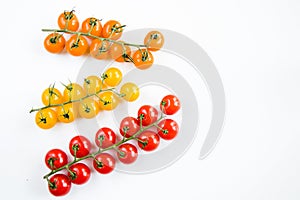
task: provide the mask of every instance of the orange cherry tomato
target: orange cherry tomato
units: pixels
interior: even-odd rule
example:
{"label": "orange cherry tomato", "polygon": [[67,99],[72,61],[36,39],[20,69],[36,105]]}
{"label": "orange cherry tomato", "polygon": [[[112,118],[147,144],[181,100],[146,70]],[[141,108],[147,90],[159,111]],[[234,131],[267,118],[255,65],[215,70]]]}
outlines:
{"label": "orange cherry tomato", "polygon": [[118,21],[114,20],[108,20],[104,25],[102,31],[102,36],[105,38],[110,38],[114,40],[115,40],[119,39],[122,35],[124,25],[123,27]]}
{"label": "orange cherry tomato", "polygon": [[164,38],[163,34],[158,31],[151,31],[145,36],[144,40],[144,44],[147,46],[148,50],[152,51],[156,51],[160,49],[161,49],[162,45],[163,47],[164,42]]}
{"label": "orange cherry tomato", "polygon": [[90,52],[91,56],[97,59],[107,59],[109,56],[109,42],[100,40],[98,39],[93,39],[91,44],[90,47]]}
{"label": "orange cherry tomato", "polygon": [[99,19],[93,18],[95,17],[92,17],[88,18],[82,22],[82,24],[81,31],[85,33],[88,33],[95,36],[101,36],[102,29],[102,25]]}
{"label": "orange cherry tomato", "polygon": [[84,36],[72,35],[68,41],[67,41],[66,45],[66,49],[69,54],[75,56],[80,56],[86,53],[88,49],[89,46],[87,41],[85,37]]}
{"label": "orange cherry tomato", "polygon": [[77,17],[74,13],[74,10],[70,11],[65,11],[65,12],[60,14],[58,18],[58,25],[60,29],[66,29],[72,31],[77,31],[79,27],[79,22]]}
{"label": "orange cherry tomato", "polygon": [[53,53],[59,53],[64,50],[65,44],[65,37],[64,39],[63,35],[56,33],[51,33],[45,38],[44,43],[44,47],[48,52]]}
{"label": "orange cherry tomato", "polygon": [[113,43],[110,47],[109,51],[111,58],[117,61],[118,62],[123,62],[128,61],[129,63],[131,56],[131,50],[129,46],[128,45],[124,45],[120,44],[121,43],[124,41],[118,41],[119,43]]}
{"label": "orange cherry tomato", "polygon": [[133,58],[134,63],[137,68],[142,70],[147,69],[153,65],[154,60],[153,56],[151,52],[146,50],[147,49],[140,49],[134,52],[132,59]]}

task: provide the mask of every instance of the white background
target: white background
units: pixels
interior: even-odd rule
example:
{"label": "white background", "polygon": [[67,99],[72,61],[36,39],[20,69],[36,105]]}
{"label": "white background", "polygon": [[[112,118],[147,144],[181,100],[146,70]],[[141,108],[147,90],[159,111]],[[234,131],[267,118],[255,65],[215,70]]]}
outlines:
{"label": "white background", "polygon": [[46,183],[42,179],[42,175],[47,171],[43,162],[43,157],[47,150],[54,145],[64,148],[67,142],[60,140],[68,134],[75,131],[72,124],[48,131],[39,130],[34,123],[34,115],[27,113],[32,106],[40,105],[40,94],[43,89],[55,81],[66,81],[75,77],[85,58],[73,58],[67,55],[49,55],[43,48],[43,41],[46,34],[41,32],[41,28],[55,28],[58,14],[64,10],[75,8],[80,19],[92,16],[96,16],[105,20],[116,19],[127,25],[127,30],[151,27],[170,29],[186,35],[203,47],[214,62],[223,80],[227,99],[227,109],[226,122],[222,136],[213,152],[205,160],[198,160],[201,142],[198,138],[186,154],[175,164],[160,172],[144,175],[131,175],[116,173],[106,176],[93,176],[88,184],[74,187],[66,199],[115,199],[119,198],[128,199],[179,199],[184,198],[214,200],[218,199],[243,200],[249,199],[295,200],[300,198],[300,130],[299,126],[300,112],[299,78],[300,72],[300,2],[296,0],[251,0],[171,1],[154,0],[148,1],[87,1],[62,0],[42,1],[7,1],[1,8],[1,94],[1,151],[0,180],[1,196],[6,199],[24,198],[29,199],[56,199],[48,193]]}

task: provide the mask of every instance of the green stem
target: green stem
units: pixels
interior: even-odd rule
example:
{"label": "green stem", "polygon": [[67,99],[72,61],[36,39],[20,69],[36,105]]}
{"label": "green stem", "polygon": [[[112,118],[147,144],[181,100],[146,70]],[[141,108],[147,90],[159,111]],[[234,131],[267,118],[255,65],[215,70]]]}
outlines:
{"label": "green stem", "polygon": [[43,178],[47,180],[52,175],[62,170],[68,170],[70,166],[83,160],[85,160],[91,158],[95,158],[95,156],[99,154],[109,150],[116,149],[122,144],[134,139],[137,139],[137,136],[146,130],[147,130],[157,125],[161,120],[165,118],[165,116],[161,115],[159,119],[158,119],[153,123],[147,126],[142,127],[139,131],[130,137],[128,138],[124,138],[115,144],[106,148],[101,149],[100,147],[96,152],[92,153],[80,158],[77,158],[65,165],[57,169],[53,170],[44,176]]}
{"label": "green stem", "polygon": [[68,101],[58,104],[50,104],[46,106],[34,109],[33,107],[30,111],[30,113],[38,111],[49,108],[54,107],[64,106],[64,105],[72,103],[80,102],[87,98],[94,96],[98,98],[101,98],[98,95],[98,94],[106,91],[110,91],[115,93],[118,97],[124,97],[124,94],[117,93],[115,90],[115,88],[111,88],[107,89],[101,89],[98,91],[94,93],[88,94],[85,96],[79,99],[71,100],[71,99]]}
{"label": "green stem", "polygon": [[83,36],[87,36],[104,41],[106,41],[114,43],[121,45],[132,46],[138,48],[144,47],[145,48],[148,46],[144,44],[137,44],[129,43],[121,41],[119,41],[108,38],[101,37],[93,35],[89,33],[86,33],[78,31],[73,31],[65,29],[42,29],[43,32],[59,32],[73,34],[79,34]]}

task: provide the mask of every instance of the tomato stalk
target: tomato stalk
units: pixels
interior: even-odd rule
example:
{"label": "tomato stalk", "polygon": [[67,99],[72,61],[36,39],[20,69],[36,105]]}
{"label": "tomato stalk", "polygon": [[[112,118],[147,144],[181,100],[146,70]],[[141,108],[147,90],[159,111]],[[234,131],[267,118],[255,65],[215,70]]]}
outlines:
{"label": "tomato stalk", "polygon": [[[141,44],[136,44],[120,41],[114,40],[110,38],[106,38],[93,35],[88,32],[89,33],[86,33],[78,31],[73,31],[65,29],[42,29],[43,32],[60,32],[64,33],[75,34],[79,35],[86,36],[96,39],[98,39],[102,41],[107,41],[113,43],[115,43],[121,45],[130,46],[138,48],[147,48],[148,46],[149,45]],[[119,26],[118,28],[120,28]]]}
{"label": "tomato stalk", "polygon": [[118,148],[121,145],[131,140],[135,140],[139,141],[140,140],[136,137],[140,134],[146,130],[147,130],[153,127],[157,127],[158,123],[163,119],[166,117],[163,115],[161,115],[156,121],[151,124],[147,126],[142,126],[142,118],[140,118],[140,122],[141,126],[140,125],[140,130],[130,137],[127,138],[123,137],[123,139],[116,143],[106,148],[99,148],[96,152],[92,153],[80,158],[76,158],[76,155],[75,155],[73,160],[67,164],[57,169],[55,169],[50,172],[43,177],[44,179],[49,180],[49,177],[54,174],[55,174],[60,171],[65,170],[70,171],[69,168],[71,166],[76,163],[81,162],[79,161],[85,160],[91,158],[95,160],[97,160],[95,158],[97,155],[102,153],[106,151],[114,149],[114,150],[118,151],[117,147]]}
{"label": "tomato stalk", "polygon": [[[111,88],[105,89],[100,88],[100,90],[95,92],[96,93],[90,93],[85,96],[81,98],[77,99],[74,100],[70,99],[68,101],[58,104],[50,104],[43,107],[37,108],[32,108],[30,111],[30,113],[42,110],[53,107],[57,107],[62,106],[62,107],[67,104],[79,102],[83,101],[83,100],[93,96],[99,98],[99,100],[103,102],[104,100],[101,99],[98,95],[103,92],[110,91],[117,95],[117,96],[121,98],[125,96],[124,94],[119,93],[115,91],[115,88]],[[66,85],[65,87],[67,87]],[[109,102],[108,103],[109,105]]]}

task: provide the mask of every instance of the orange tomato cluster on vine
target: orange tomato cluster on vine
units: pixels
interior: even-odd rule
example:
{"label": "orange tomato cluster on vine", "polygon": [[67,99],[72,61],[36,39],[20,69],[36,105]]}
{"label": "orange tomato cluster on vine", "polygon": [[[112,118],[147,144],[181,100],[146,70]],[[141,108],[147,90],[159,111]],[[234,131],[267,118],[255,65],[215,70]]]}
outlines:
{"label": "orange tomato cluster on vine", "polygon": [[64,86],[64,90],[62,92],[53,85],[43,91],[41,97],[44,107],[31,110],[31,112],[36,111],[35,121],[38,126],[43,129],[49,129],[55,126],[56,122],[71,123],[77,118],[84,118],[88,119],[93,118],[101,111],[109,111],[115,109],[119,104],[121,99],[130,102],[135,101],[139,96],[139,88],[135,83],[129,82],[125,83],[121,86],[119,91],[116,91],[115,87],[121,84],[122,78],[123,77],[122,73],[118,68],[110,67],[100,76],[92,75],[85,78],[83,84],[72,82]]}
{"label": "orange tomato cluster on vine", "polygon": [[[158,31],[151,31],[146,35],[142,44],[133,44],[120,40],[124,30],[125,25],[122,25],[119,21],[113,20],[109,20],[104,23],[100,20],[94,17],[87,18],[80,24],[78,19],[73,10],[71,11],[66,11],[59,15],[57,23],[60,29],[43,29],[43,31],[48,31],[52,32],[44,39],[44,46],[47,51],[51,53],[60,53],[65,49],[71,56],[80,56],[88,54],[92,56],[93,58],[101,60],[106,59],[112,59],[118,62],[132,62],[139,69],[146,69],[152,66],[154,61],[153,52],[160,50],[164,44],[164,37],[162,33]],[[131,47],[136,48],[134,51]]]}

